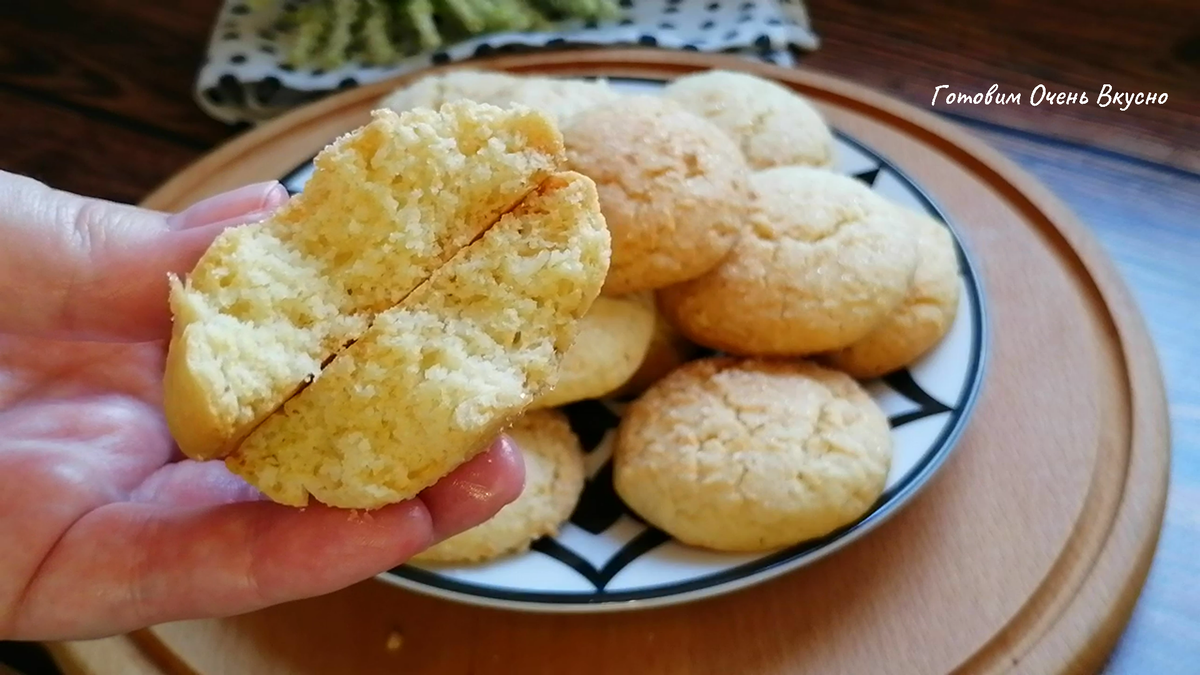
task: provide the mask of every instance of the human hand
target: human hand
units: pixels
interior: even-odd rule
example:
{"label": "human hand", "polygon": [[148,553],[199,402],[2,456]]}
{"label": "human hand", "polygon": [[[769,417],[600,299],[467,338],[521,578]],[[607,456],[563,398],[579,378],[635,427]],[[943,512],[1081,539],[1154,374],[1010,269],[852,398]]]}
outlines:
{"label": "human hand", "polygon": [[518,495],[524,478],[520,455],[505,438],[413,500],[361,515],[317,505],[302,510],[271,503],[218,462],[197,462],[182,458],[168,434],[161,410],[161,380],[170,320],[167,298],[167,272],[186,273],[221,229],[263,217],[287,198],[278,183],[253,185],[206,200],[175,216],[79,197],[0,171],[0,459],[0,639],[63,640],[110,635],[166,621],[229,615],[336,590],[396,566],[432,543],[482,522]]}

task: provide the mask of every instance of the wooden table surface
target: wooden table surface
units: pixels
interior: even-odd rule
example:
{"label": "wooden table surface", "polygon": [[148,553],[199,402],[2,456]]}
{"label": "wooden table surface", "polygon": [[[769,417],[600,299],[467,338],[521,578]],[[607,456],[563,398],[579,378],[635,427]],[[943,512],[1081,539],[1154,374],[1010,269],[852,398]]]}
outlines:
{"label": "wooden table surface", "polygon": [[[1097,92],[1106,82],[1119,91],[1168,92],[1168,104],[1120,110],[1095,106],[941,106],[934,108],[1014,158],[1067,202],[1106,245],[1138,298],[1158,348],[1170,399],[1173,441],[1172,483],[1164,530],[1149,580],[1132,621],[1104,672],[1135,675],[1200,672],[1200,356],[1200,72],[1200,13],[1195,0],[1064,1],[998,0],[987,3],[902,2],[895,0],[809,0],[809,10],[823,47],[803,60],[806,67],[840,75],[928,108],[936,85],[973,94],[997,83],[1003,91],[1030,92],[1039,82],[1052,91]],[[186,0],[174,3],[128,0],[16,2],[0,1],[0,169],[26,174],[65,190],[132,203],[183,166],[240,131],[206,118],[193,101],[192,88],[219,0]],[[35,646],[0,643],[0,661],[29,674],[55,672]]]}

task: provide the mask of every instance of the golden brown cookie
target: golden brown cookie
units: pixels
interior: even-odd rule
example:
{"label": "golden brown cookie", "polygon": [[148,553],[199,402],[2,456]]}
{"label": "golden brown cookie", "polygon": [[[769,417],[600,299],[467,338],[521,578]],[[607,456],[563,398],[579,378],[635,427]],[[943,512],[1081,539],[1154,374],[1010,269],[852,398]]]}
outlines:
{"label": "golden brown cookie", "polygon": [[520,79],[508,73],[468,69],[459,69],[443,73],[428,75],[396,89],[380,100],[380,106],[398,112],[419,108],[439,109],[446,102],[466,100],[497,105]]}
{"label": "golden brown cookie", "polygon": [[569,167],[595,180],[600,194],[601,207],[613,237],[613,258],[604,294],[615,295],[658,288],[693,278],[712,268],[729,250],[742,229],[748,200],[747,168],[735,144],[714,125],[659,97],[631,96],[614,103],[603,104],[578,114],[563,129]]}
{"label": "golden brown cookie", "polygon": [[682,104],[686,109],[711,121],[732,137],[739,145],[751,168],[760,170],[778,166],[801,165],[828,168],[833,164],[834,143],[832,133],[819,111],[803,97],[778,83],[744,73],[713,70],[677,78],[665,88],[664,95]]}
{"label": "golden brown cookie", "polygon": [[718,357],[692,361],[671,373],[630,405],[620,424],[614,455],[614,486],[623,501],[647,521],[686,544],[723,551],[760,551],[795,544],[831,533],[865,515],[883,491],[891,464],[892,444],[887,418],[856,381],[847,375],[806,362],[779,362]]}
{"label": "golden brown cookie", "polygon": [[907,210],[903,212],[911,222],[917,237],[918,262],[912,285],[905,300],[885,321],[866,336],[848,347],[823,356],[828,364],[860,379],[877,377],[911,364],[925,354],[941,340],[953,323],[958,310],[960,290],[959,264],[953,238],[948,228],[928,216]]}
{"label": "golden brown cookie", "polygon": [[463,69],[424,77],[391,93],[381,101],[381,106],[397,111],[407,110],[420,107],[437,108],[446,102],[465,99],[507,108],[517,105],[533,108],[546,114],[557,123],[561,124],[577,113],[601,103],[619,99],[620,95],[606,80],[588,81],[540,76],[519,76],[501,72]]}
{"label": "golden brown cookie", "polygon": [[621,98],[621,94],[605,80],[590,81],[535,76],[521,78],[504,95],[498,105],[515,104],[524,105],[546,113],[561,126],[578,114],[595,106],[615,101]]}
{"label": "golden brown cookie", "polygon": [[655,314],[651,293],[623,296],[602,296],[596,299],[589,311],[578,323],[578,334],[574,343],[564,356],[555,386],[535,402],[534,406],[540,408],[554,407],[577,401],[602,397],[612,392],[626,382],[637,370],[645,358],[654,332]]}
{"label": "golden brown cookie", "polygon": [[822,170],[803,167],[782,167],[752,174],[751,183],[757,197],[747,232],[717,268],[698,278],[661,290],[658,297],[663,312],[691,341],[730,353],[751,356],[802,356],[843,348],[862,338],[881,323],[906,298],[916,265],[916,246],[910,225],[895,207],[855,179]]}
{"label": "golden brown cookie", "polygon": [[670,372],[690,359],[698,353],[699,347],[682,336],[656,308],[653,332],[648,350],[645,357],[635,373],[620,387],[610,394],[615,397],[627,397],[640,394]]}
{"label": "golden brown cookie", "polygon": [[517,499],[504,507],[492,518],[482,524],[439,543],[414,557],[415,562],[450,563],[478,562],[527,549],[532,542],[543,536],[557,534],[560,526],[570,517],[584,488],[585,470],[585,456],[579,441],[562,413],[554,410],[530,411],[517,420],[507,432],[522,453],[525,466],[525,482],[523,491]]}

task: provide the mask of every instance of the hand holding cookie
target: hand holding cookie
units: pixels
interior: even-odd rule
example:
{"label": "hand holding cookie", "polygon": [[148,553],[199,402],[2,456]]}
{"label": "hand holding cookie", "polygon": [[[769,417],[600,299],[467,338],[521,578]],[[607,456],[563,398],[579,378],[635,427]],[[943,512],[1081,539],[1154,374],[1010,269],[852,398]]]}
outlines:
{"label": "hand holding cookie", "polygon": [[194,458],[222,458],[231,469],[279,503],[305,507],[311,497],[334,507],[371,509],[408,500],[477,453],[555,382],[560,361],[574,341],[578,321],[596,298],[608,267],[610,242],[591,179],[565,170],[561,136],[549,118],[527,108],[509,109],[459,100],[435,110],[378,111],[370,124],[336,141],[321,154],[306,190],[270,219],[220,236],[184,282],[174,282],[172,297],[177,317],[164,380],[167,420],[183,451]]}
{"label": "hand holding cookie", "polygon": [[0,640],[73,640],[107,636],[163,622],[237,614],[338,590],[398,565],[429,545],[486,520],[521,491],[522,458],[510,440],[498,440],[411,500],[372,511],[369,519],[317,504],[303,510],[272,503],[218,461],[181,460],[164,423],[162,407],[163,359],[170,330],[167,273],[185,274],[218,234],[276,213],[287,194],[277,182],[258,184],[210,197],[175,215],[68,194],[22,176],[0,173],[0,239],[13,246],[0,246],[0,284],[9,300],[0,311],[0,529],[8,546],[0,560]]}

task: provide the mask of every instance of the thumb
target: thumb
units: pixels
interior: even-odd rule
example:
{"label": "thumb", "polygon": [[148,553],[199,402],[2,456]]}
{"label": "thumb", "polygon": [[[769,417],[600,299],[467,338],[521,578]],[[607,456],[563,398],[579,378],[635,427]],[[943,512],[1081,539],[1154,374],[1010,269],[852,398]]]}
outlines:
{"label": "thumb", "polygon": [[262,219],[286,199],[286,191],[276,182],[253,185],[207,199],[175,215],[84,197],[54,189],[28,178],[0,171],[0,293],[6,300],[0,304],[0,332],[64,339],[130,341],[158,340],[170,335],[167,273],[187,274],[215,237],[226,227]]}

